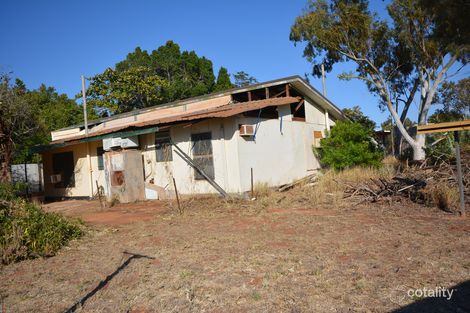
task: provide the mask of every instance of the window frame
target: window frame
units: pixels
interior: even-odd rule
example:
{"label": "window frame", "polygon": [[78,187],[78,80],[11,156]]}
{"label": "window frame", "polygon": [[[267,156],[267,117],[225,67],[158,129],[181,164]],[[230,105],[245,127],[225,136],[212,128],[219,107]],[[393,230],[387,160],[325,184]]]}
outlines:
{"label": "window frame", "polygon": [[[173,161],[173,153],[171,145],[171,135],[170,130],[163,130],[155,133],[155,138],[154,142],[155,146],[155,152],[156,162],[158,163],[169,162]],[[157,134],[161,134],[159,138]]]}
{"label": "window frame", "polygon": [[[194,162],[198,167],[202,169],[205,174],[211,179],[215,179],[215,170],[213,154],[212,139],[212,132],[203,132],[191,134],[191,147],[192,157]],[[200,174],[198,170],[194,169],[194,180],[205,180],[205,177]],[[209,143],[207,151],[203,151],[201,147],[197,146],[198,142],[202,142],[205,141]]]}
{"label": "window frame", "polygon": [[105,151],[103,147],[101,146],[96,148],[97,162],[97,168],[99,171],[104,170],[104,155]]}

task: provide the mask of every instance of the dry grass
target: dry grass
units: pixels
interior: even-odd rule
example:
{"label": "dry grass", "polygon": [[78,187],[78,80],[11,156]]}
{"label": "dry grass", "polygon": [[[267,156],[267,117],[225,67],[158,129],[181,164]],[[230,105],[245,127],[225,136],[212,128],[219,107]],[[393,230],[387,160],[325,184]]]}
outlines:
{"label": "dry grass", "polygon": [[[125,261],[124,250],[151,256],[156,259],[135,259],[92,297],[77,312],[391,312],[400,306],[389,299],[398,286],[433,288],[437,286],[451,287],[470,279],[470,219],[454,219],[448,214],[433,208],[423,208],[412,203],[361,205],[353,207],[342,199],[343,182],[354,183],[373,177],[389,178],[394,175],[393,166],[380,169],[352,169],[339,172],[326,172],[314,187],[307,184],[285,192],[277,192],[260,184],[255,189],[257,200],[225,199],[214,196],[183,199],[184,215],[179,214],[174,201],[116,206],[107,210],[129,212],[138,209],[141,214],[150,212],[155,218],[125,225],[119,224],[92,225],[94,231],[55,257],[23,262],[0,269],[0,295],[7,311],[21,312],[36,311],[62,312],[88,293]],[[405,299],[404,305],[415,299]],[[108,213],[96,208],[99,213]]]}

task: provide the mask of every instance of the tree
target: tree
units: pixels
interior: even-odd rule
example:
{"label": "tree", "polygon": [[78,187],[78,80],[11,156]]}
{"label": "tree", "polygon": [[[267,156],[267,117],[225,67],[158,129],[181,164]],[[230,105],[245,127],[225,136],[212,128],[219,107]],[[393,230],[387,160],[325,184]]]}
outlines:
{"label": "tree", "polygon": [[362,112],[359,106],[355,106],[351,108],[346,108],[342,110],[345,115],[353,122],[361,124],[363,127],[369,130],[374,131],[375,127],[376,127],[376,123]]}
{"label": "tree", "polygon": [[[66,127],[83,122],[83,109],[75,101],[64,94],[59,94],[54,87],[48,87],[43,84],[36,90],[27,90],[23,82],[17,79],[14,88],[26,104],[32,111],[35,117],[38,127],[34,133],[23,138],[21,146],[17,144],[14,155],[14,163],[16,164],[31,161],[29,158],[29,148],[35,145],[46,144],[51,140],[50,133],[51,131]],[[88,113],[89,120],[97,117],[93,109],[89,106]]]}
{"label": "tree", "polygon": [[240,71],[233,74],[235,82],[234,85],[237,87],[243,87],[251,85],[257,83],[258,81],[253,77],[247,73],[243,71]]}
{"label": "tree", "polygon": [[24,139],[35,133],[39,126],[38,125],[33,112],[28,104],[22,96],[16,91],[21,90],[21,86],[12,87],[10,83],[10,78],[7,73],[0,76],[0,182],[11,182],[11,166],[15,147],[21,144]]}
{"label": "tree", "polygon": [[320,159],[323,164],[329,167],[339,170],[355,166],[379,166],[382,158],[383,154],[378,151],[377,147],[372,141],[372,130],[363,127],[360,123],[355,123],[348,121],[338,121],[326,138],[321,140],[321,144]]}
{"label": "tree", "polygon": [[439,96],[437,102],[443,105],[443,108],[437,110],[430,116],[429,120],[434,123],[455,121],[456,120],[461,120],[470,118],[470,78],[466,78],[456,82],[445,82],[439,91]]}
{"label": "tree", "polygon": [[230,76],[228,73],[227,69],[223,67],[222,66],[219,70],[217,77],[216,83],[213,91],[221,91],[233,88],[233,84],[231,83]]}
{"label": "tree", "polygon": [[[450,68],[458,61],[465,65],[468,52],[468,42],[461,41],[456,33],[439,32],[444,30],[445,19],[437,15],[436,10],[425,10],[419,0],[395,0],[387,8],[394,23],[391,29],[385,20],[380,20],[368,10],[368,2],[364,0],[351,1],[343,0],[335,0],[328,4],[325,0],[310,1],[305,14],[297,18],[291,29],[290,39],[295,42],[307,42],[303,54],[313,65],[313,75],[321,76],[320,64],[324,64],[326,70],[330,71],[335,63],[352,61],[356,66],[355,72],[341,74],[342,79],[359,79],[364,81],[371,92],[380,97],[382,103],[389,111],[399,131],[406,141],[412,146],[414,159],[424,159],[424,135],[411,136],[403,124],[415,95],[419,92],[418,124],[426,124],[430,107],[433,103],[436,90],[445,79]],[[465,14],[463,9],[455,14]],[[399,115],[399,103],[403,104]]]}
{"label": "tree", "polygon": [[126,70],[118,71],[108,68],[104,73],[94,76],[87,90],[87,94],[91,98],[89,103],[99,111],[107,110],[112,114],[125,112],[150,106],[160,103],[163,98],[162,89],[168,84],[165,80],[155,74],[149,69],[145,67],[132,67]]}
{"label": "tree", "polygon": [[215,83],[212,62],[204,57],[200,57],[193,51],[181,51],[179,45],[169,40],[165,45],[159,47],[149,53],[138,47],[133,52],[128,54],[125,60],[117,63],[114,70],[110,68],[92,78],[88,94],[91,98],[90,103],[102,109],[108,110],[111,114],[130,111],[136,108],[146,107],[210,93],[214,90]]}

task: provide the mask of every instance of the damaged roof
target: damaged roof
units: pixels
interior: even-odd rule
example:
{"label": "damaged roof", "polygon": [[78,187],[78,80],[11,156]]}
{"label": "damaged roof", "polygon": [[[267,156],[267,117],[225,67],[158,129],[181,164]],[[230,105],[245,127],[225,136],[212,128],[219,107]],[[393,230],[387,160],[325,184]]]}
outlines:
{"label": "damaged roof", "polygon": [[52,132],[52,144],[57,144],[100,136],[129,129],[136,129],[171,123],[210,118],[233,116],[245,112],[271,106],[276,106],[299,102],[302,98],[289,96],[289,93],[282,97],[234,103],[231,95],[284,84],[288,85],[304,97],[309,98],[316,104],[320,106],[335,118],[344,118],[343,112],[300,76],[289,77],[243,87],[230,89],[225,91],[146,108],[88,122],[88,134],[86,136],[83,123],[58,130]]}

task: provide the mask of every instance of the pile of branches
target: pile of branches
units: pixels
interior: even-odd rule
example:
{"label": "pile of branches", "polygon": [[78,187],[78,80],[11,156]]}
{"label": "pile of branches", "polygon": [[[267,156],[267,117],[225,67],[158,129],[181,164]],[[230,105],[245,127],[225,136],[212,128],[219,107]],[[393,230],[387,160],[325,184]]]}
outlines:
{"label": "pile of branches", "polygon": [[398,201],[403,198],[407,198],[415,202],[426,204],[427,200],[426,193],[422,191],[427,185],[427,181],[428,180],[414,177],[407,177],[402,175],[394,176],[391,180],[380,178],[376,179],[372,177],[370,180],[354,186],[353,185],[345,184],[347,185],[344,191],[344,198],[357,198],[360,200],[357,204],[365,202],[378,202],[383,200],[392,201]]}
{"label": "pile of branches", "polygon": [[[457,195],[458,185],[457,178],[457,168],[455,162],[441,162],[432,164],[425,161],[411,166],[407,166],[399,170],[399,174],[390,179],[378,178],[371,178],[367,181],[354,185],[342,183],[345,187],[344,194],[344,198],[354,198],[358,200],[357,204],[365,202],[370,202],[372,203],[382,201],[397,202],[404,199],[408,199],[414,202],[426,205],[435,205],[444,210],[448,211],[452,211],[456,209],[455,205],[459,201],[445,193],[445,190],[455,190],[454,195]],[[470,197],[470,153],[467,152],[462,155],[462,171],[465,198],[468,203]]]}

